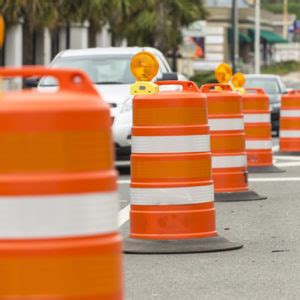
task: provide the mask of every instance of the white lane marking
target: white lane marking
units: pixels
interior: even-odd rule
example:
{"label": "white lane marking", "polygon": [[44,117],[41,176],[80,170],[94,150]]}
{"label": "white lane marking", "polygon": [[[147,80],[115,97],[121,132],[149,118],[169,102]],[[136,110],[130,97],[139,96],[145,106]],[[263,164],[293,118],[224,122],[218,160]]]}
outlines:
{"label": "white lane marking", "polygon": [[300,177],[274,177],[269,178],[265,177],[267,178],[249,178],[249,181],[252,182],[277,182],[294,181],[300,181]]}
{"label": "white lane marking", "polygon": [[196,152],[206,152],[210,151],[210,136],[207,134],[203,135],[193,135],[171,136],[132,136],[132,153],[173,153]]}
{"label": "white lane marking", "polygon": [[300,161],[300,156],[273,156],[273,159],[277,160],[281,160],[296,161]]}
{"label": "white lane marking", "polygon": [[130,166],[130,161],[116,161],[115,164],[116,167],[129,166]]}
{"label": "white lane marking", "polygon": [[128,221],[130,217],[130,205],[127,205],[126,207],[119,211],[118,218],[119,227],[121,227],[124,223]]}
{"label": "white lane marking", "polygon": [[275,165],[278,167],[296,167],[300,166],[300,162],[286,162],[284,163],[276,163]]}

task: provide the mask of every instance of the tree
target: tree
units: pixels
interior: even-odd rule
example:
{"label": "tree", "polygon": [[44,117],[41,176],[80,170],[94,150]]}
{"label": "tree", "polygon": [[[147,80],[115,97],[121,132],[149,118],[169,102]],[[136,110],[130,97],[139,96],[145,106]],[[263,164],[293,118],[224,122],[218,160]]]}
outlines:
{"label": "tree", "polygon": [[111,18],[110,21],[113,32],[116,37],[126,37],[129,45],[152,46],[156,47],[166,53],[169,50],[174,50],[181,41],[181,31],[182,27],[187,25],[196,20],[203,19],[206,15],[202,0],[146,0],[120,0],[117,8],[114,13],[119,16]]}

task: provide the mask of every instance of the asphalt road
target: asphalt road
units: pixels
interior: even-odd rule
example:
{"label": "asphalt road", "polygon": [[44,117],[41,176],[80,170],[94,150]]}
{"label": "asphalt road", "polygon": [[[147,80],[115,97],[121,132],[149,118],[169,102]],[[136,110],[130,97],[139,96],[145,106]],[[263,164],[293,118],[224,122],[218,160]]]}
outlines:
{"label": "asphalt road", "polygon": [[[125,255],[125,273],[126,299],[144,300],[151,299],[175,300],[180,299],[281,299],[300,299],[300,220],[299,216],[300,208],[300,157],[283,157],[276,161],[287,173],[250,175],[250,185],[252,189],[261,194],[269,196],[267,200],[259,201],[228,203],[216,203],[218,234],[232,241],[238,241],[244,245],[243,249],[232,251],[201,254],[153,255]],[[119,181],[121,208],[119,215],[122,233],[125,239],[128,234],[128,207],[129,190],[128,185],[129,175],[121,175]]]}

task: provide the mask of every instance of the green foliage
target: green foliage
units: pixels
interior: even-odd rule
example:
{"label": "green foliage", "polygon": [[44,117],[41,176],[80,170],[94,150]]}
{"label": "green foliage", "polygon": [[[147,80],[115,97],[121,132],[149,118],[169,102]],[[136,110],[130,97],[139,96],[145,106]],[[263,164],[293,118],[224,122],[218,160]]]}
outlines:
{"label": "green foliage", "polygon": [[190,80],[195,82],[200,88],[201,86],[201,85],[209,83],[216,83],[216,79],[213,71],[204,71],[206,72],[201,72],[197,73],[193,76],[190,79]]}
{"label": "green foliage", "polygon": [[261,72],[267,74],[272,74],[283,75],[287,74],[291,72],[295,72],[300,71],[300,63],[295,61],[288,61],[280,63],[279,63],[269,66],[263,66]]}
{"label": "green foliage", "polygon": [[[275,13],[283,13],[283,0],[262,0],[262,8],[271,11]],[[290,14],[295,14],[297,15],[297,19],[300,19],[300,1],[298,0],[289,0],[288,3],[288,10]]]}

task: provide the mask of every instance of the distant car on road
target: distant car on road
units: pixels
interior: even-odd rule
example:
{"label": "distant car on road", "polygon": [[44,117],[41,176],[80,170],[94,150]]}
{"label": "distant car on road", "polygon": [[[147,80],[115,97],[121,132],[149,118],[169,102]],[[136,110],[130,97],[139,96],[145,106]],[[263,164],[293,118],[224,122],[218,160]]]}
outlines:
{"label": "distant car on road", "polygon": [[270,106],[272,126],[272,130],[279,134],[279,125],[280,113],[281,99],[282,95],[287,93],[287,89],[285,85],[282,81],[280,77],[276,75],[262,74],[249,74],[245,76],[246,80],[245,87],[248,88],[262,88],[269,97],[270,99]]}
{"label": "distant car on road", "polygon": [[[72,50],[66,50],[59,53],[53,60],[50,65],[55,68],[78,68],[83,70],[87,73],[97,89],[101,94],[106,102],[110,104],[112,119],[112,128],[118,157],[128,157],[131,150],[132,105],[132,97],[130,94],[130,86],[136,81],[131,73],[130,68],[131,58],[137,53],[141,51],[147,51],[155,55],[159,63],[159,70],[157,76],[153,80],[170,79],[185,79],[181,76],[173,73],[167,61],[161,52],[154,48],[148,47],[109,47],[107,48],[96,48]],[[54,88],[57,84],[52,77],[46,77],[41,79],[38,85],[38,89],[42,90]]]}

